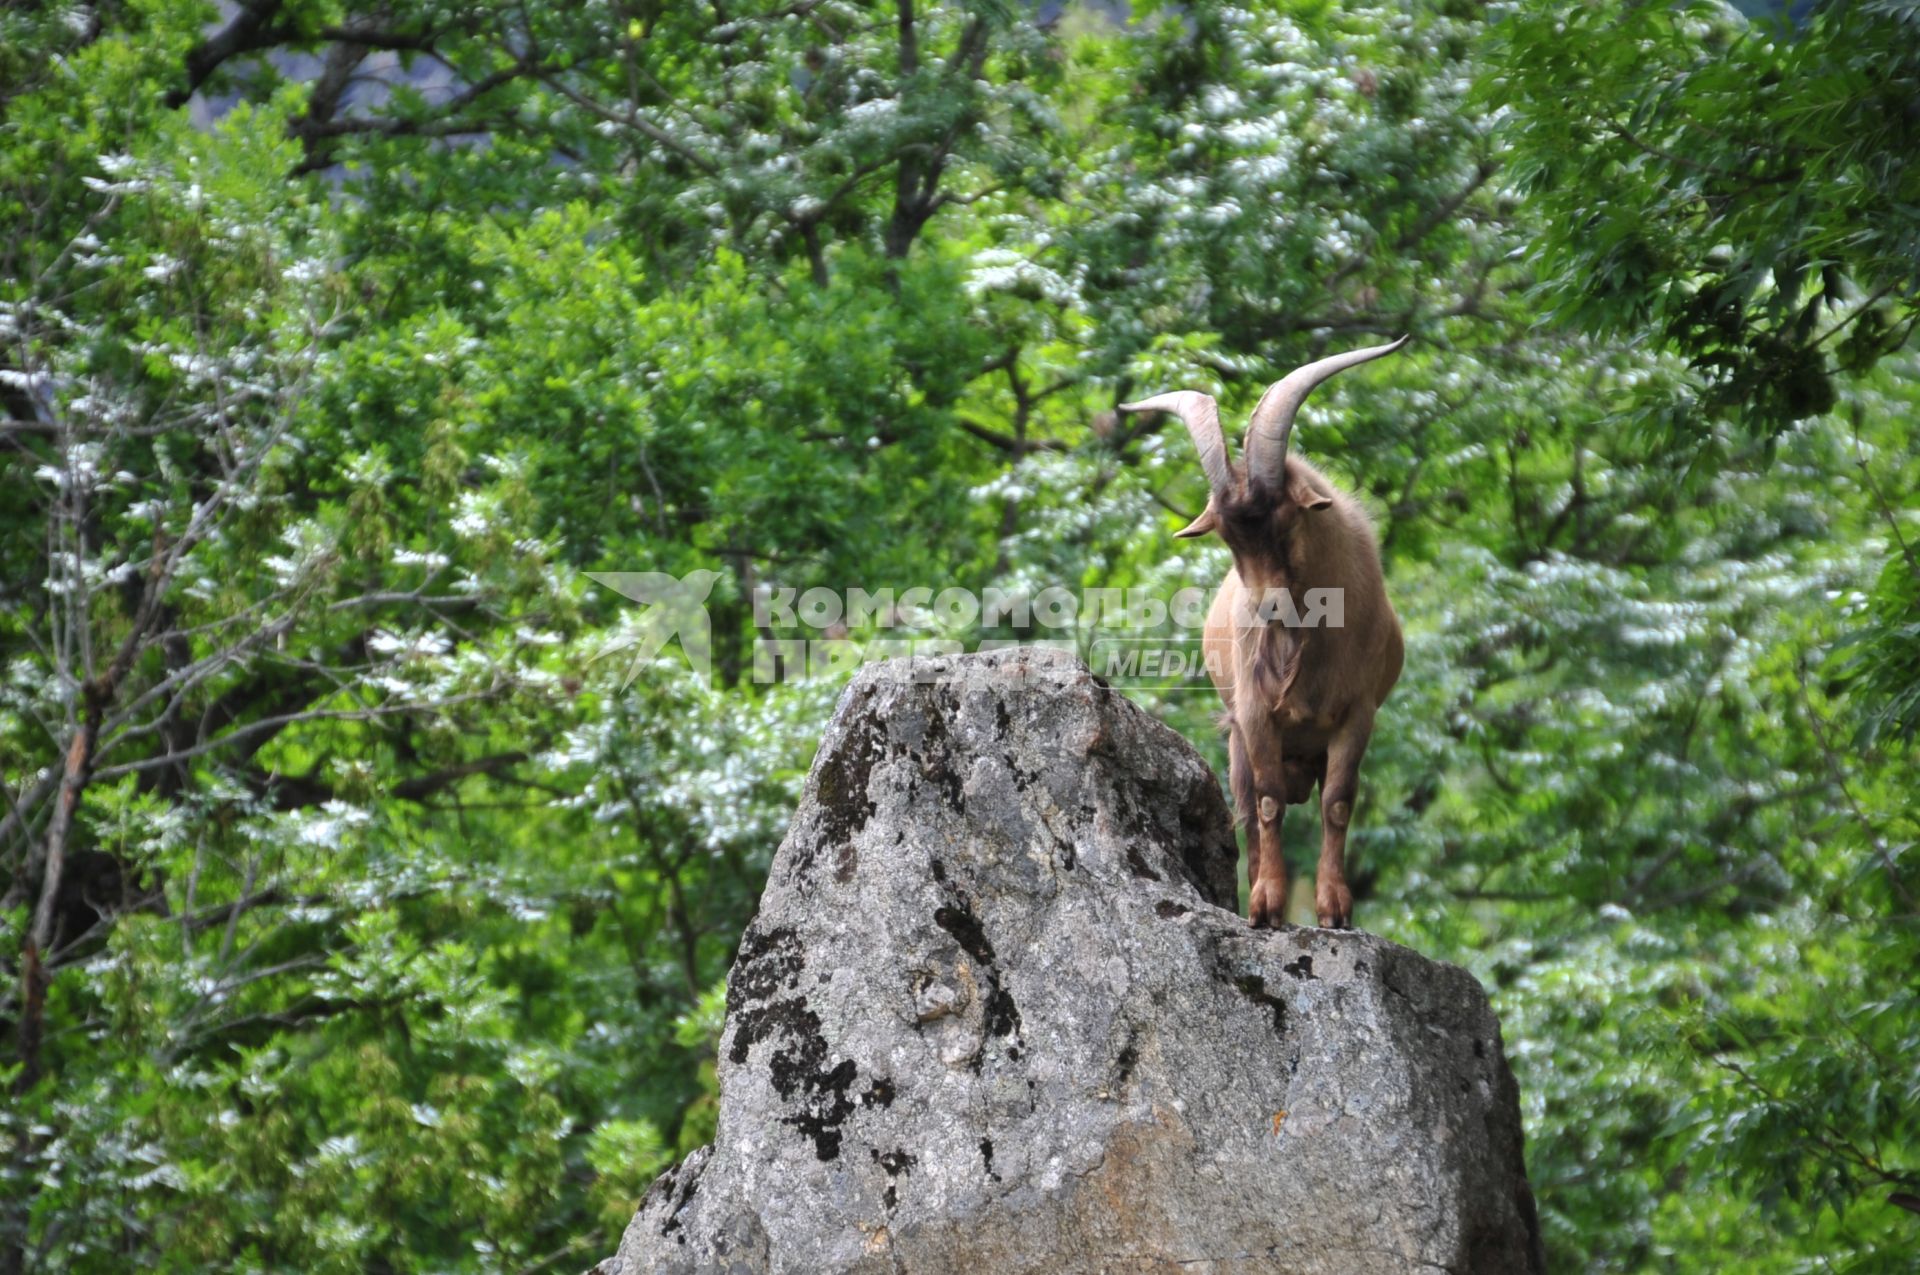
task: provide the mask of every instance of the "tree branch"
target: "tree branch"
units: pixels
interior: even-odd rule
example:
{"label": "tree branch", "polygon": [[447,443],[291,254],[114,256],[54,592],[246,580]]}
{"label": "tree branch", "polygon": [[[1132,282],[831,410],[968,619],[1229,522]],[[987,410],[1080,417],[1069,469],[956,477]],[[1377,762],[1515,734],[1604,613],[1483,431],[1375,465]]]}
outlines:
{"label": "tree branch", "polygon": [[282,0],[253,0],[243,4],[228,25],[190,51],[186,59],[187,84],[169,92],[164,100],[167,107],[176,109],[186,103],[225,62],[236,56],[268,48],[285,41],[296,34],[291,26],[277,22],[282,8]]}

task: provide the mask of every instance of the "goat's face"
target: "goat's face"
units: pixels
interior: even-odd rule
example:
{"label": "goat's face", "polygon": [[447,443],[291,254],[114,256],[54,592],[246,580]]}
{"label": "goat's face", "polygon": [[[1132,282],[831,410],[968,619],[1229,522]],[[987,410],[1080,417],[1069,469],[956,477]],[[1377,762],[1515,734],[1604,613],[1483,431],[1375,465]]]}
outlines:
{"label": "goat's face", "polygon": [[1231,549],[1243,580],[1250,584],[1265,583],[1284,566],[1285,546],[1303,521],[1330,507],[1334,498],[1308,467],[1288,458],[1287,449],[1296,411],[1314,386],[1347,368],[1398,350],[1408,339],[1332,356],[1301,367],[1270,386],[1251,415],[1239,464],[1229,460],[1214,398],[1194,391],[1180,391],[1121,406],[1126,411],[1166,410],[1179,416],[1189,429],[1211,490],[1206,510],[1177,536],[1190,537],[1217,532]]}
{"label": "goat's face", "polygon": [[1210,497],[1204,513],[1174,535],[1185,539],[1217,533],[1232,552],[1244,580],[1260,574],[1259,565],[1284,548],[1296,530],[1333,504],[1333,494],[1322,486],[1313,473],[1295,460],[1285,464],[1280,484],[1250,481],[1244,465],[1236,466],[1228,487]]}

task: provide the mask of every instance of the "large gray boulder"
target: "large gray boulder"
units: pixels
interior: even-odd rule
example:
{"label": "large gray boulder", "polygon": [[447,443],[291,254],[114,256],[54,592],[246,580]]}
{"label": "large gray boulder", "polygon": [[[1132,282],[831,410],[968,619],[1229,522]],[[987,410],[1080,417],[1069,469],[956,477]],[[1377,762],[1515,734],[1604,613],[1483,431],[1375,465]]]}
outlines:
{"label": "large gray boulder", "polygon": [[717,1141],[656,1181],[602,1275],[654,1272],[1299,1272],[1538,1272],[1537,1221],[1524,1173],[1517,1093],[1484,992],[1468,973],[1366,934],[1305,929],[1253,932],[1235,912],[1233,831],[1215,777],[1193,749],[1063,654],[1016,650],[867,668],[844,693],[729,980]]}

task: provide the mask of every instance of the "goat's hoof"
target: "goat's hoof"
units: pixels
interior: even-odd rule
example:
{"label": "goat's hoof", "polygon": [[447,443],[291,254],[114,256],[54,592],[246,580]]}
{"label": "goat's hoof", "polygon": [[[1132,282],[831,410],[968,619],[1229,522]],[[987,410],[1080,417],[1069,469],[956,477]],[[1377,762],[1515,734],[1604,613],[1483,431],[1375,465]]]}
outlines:
{"label": "goat's hoof", "polygon": [[1350,927],[1353,903],[1351,892],[1344,882],[1332,882],[1316,886],[1316,915],[1321,928],[1345,929]]}
{"label": "goat's hoof", "polygon": [[1255,882],[1251,889],[1249,899],[1249,920],[1253,928],[1280,928],[1284,923],[1287,899],[1285,883],[1273,880],[1261,880]]}

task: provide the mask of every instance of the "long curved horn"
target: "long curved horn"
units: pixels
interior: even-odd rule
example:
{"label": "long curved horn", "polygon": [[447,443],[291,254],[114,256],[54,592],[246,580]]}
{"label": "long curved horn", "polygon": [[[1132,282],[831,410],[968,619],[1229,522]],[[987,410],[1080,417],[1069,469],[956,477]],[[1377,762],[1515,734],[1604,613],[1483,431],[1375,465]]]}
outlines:
{"label": "long curved horn", "polygon": [[1194,391],[1177,391],[1163,394],[1144,400],[1120,405],[1120,410],[1129,412],[1166,411],[1178,416],[1185,424],[1199,454],[1200,462],[1212,492],[1218,493],[1230,486],[1230,469],[1216,401],[1212,396]]}
{"label": "long curved horn", "polygon": [[1295,414],[1310,392],[1319,384],[1347,368],[1395,352],[1408,342],[1408,335],[1390,343],[1329,356],[1299,368],[1270,386],[1253,411],[1248,428],[1247,459],[1249,478],[1271,485],[1280,482]]}

